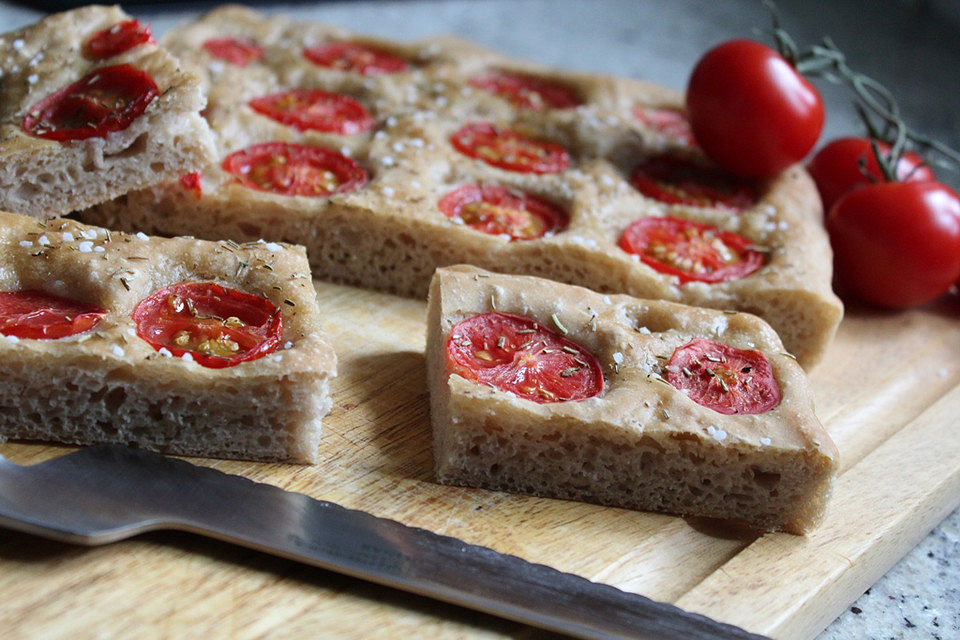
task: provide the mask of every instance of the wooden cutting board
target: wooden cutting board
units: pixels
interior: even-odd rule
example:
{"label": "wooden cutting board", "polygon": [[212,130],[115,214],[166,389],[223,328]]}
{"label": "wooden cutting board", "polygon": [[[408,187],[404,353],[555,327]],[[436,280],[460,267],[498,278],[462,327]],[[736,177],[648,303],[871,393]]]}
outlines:
{"label": "wooden cutting board", "polygon": [[[197,462],[459,538],[662,600],[777,638],[812,638],[960,503],[960,312],[956,298],[937,308],[893,314],[851,310],[825,360],[811,374],[819,415],[840,448],[843,471],[825,523],[808,537],[774,534],[757,539],[715,529],[699,521],[577,503],[442,486],[432,483],[431,443],[423,365],[425,303],[347,287],[316,283],[327,331],[338,350],[340,374],[334,385],[334,408],[325,423],[321,464],[314,467],[204,460]],[[25,638],[188,637],[496,638],[540,636],[535,630],[289,562],[179,533],[157,533],[102,548],[86,550],[0,530],[0,618],[5,637]],[[66,448],[8,442],[0,452],[16,463],[32,463],[66,452]]]}

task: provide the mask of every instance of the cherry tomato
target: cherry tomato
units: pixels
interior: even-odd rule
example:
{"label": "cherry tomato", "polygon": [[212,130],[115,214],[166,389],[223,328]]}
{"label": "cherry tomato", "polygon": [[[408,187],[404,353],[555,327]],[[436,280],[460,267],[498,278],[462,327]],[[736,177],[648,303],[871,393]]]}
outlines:
{"label": "cherry tomato", "polygon": [[550,142],[533,140],[512,130],[485,123],[471,123],[462,127],[451,136],[450,140],[455,149],[470,157],[481,160],[489,165],[509,171],[524,173],[545,174],[562,172],[568,168],[570,162],[568,153],[562,146]]}
{"label": "cherry tomato", "polygon": [[211,56],[239,67],[245,67],[263,57],[265,50],[261,47],[252,42],[229,38],[218,38],[205,41],[202,46]]}
{"label": "cherry tomato", "polygon": [[755,350],[742,350],[708,339],[696,338],[675,350],[667,365],[667,381],[698,404],[723,414],[760,414],[774,408],[780,403],[781,393],[770,363],[763,353]]}
{"label": "cherry tomato", "polygon": [[501,96],[517,107],[538,111],[549,109],[565,109],[577,107],[582,103],[571,89],[561,84],[529,75],[504,71],[493,71],[473,77],[469,80],[470,84],[478,88]]}
{"label": "cherry tomato", "polygon": [[453,327],[447,346],[448,368],[450,372],[481,384],[488,385],[537,403],[546,403],[581,400],[598,395],[603,391],[604,380],[599,363],[595,357],[577,344],[531,319],[497,312],[473,316],[462,321]]}
{"label": "cherry tomato", "polygon": [[367,131],[374,126],[373,118],[361,104],[348,96],[315,89],[300,89],[282,92],[253,99],[249,102],[249,106],[259,113],[301,131],[312,130],[343,135],[352,135]]}
{"label": "cherry tomato", "polygon": [[181,186],[194,194],[196,198],[200,198],[202,195],[202,172],[200,171],[183,174],[179,179]]}
{"label": "cherry tomato", "polygon": [[691,206],[708,207],[737,211],[751,207],[757,203],[757,193],[752,185],[716,170],[670,154],[661,154],[647,159],[636,166],[631,176],[631,183],[644,195],[668,204],[679,204]]}
{"label": "cherry tomato", "polygon": [[355,161],[332,150],[311,146],[279,142],[269,142],[254,145],[231,154],[224,159],[221,168],[237,177],[240,184],[249,188],[290,196],[325,197],[357,190],[366,183],[366,173]]}
{"label": "cherry tomato", "polygon": [[662,109],[650,107],[637,107],[634,111],[634,116],[641,124],[688,146],[695,146],[696,144],[686,113],[675,109]]}
{"label": "cherry tomato", "polygon": [[553,203],[522,192],[516,192],[501,185],[485,184],[469,184],[460,187],[449,193],[439,202],[439,209],[448,217],[461,220],[469,227],[491,235],[508,234],[512,240],[533,240],[566,228],[569,218],[562,209]]}
{"label": "cherry tomato", "polygon": [[257,359],[276,351],[281,344],[282,330],[282,318],[280,309],[266,298],[232,289],[210,282],[181,282],[159,290],[139,302],[132,315],[138,335],[157,350],[167,349],[174,357],[189,353],[197,363],[210,368],[222,368]]}
{"label": "cherry tomato", "polygon": [[673,217],[643,217],[631,224],[624,232],[620,240],[620,247],[626,252],[640,256],[641,261],[661,273],[677,276],[681,284],[692,281],[715,283],[738,279],[748,276],[762,267],[765,261],[764,253],[756,249],[748,239],[741,235],[707,225]]}
{"label": "cherry tomato", "polygon": [[126,129],[136,118],[140,117],[148,106],[158,94],[157,86],[149,75],[127,64],[98,68],[79,80],[46,97],[30,108],[21,125],[24,132],[35,137],[60,141],[77,140],[104,136],[109,133]]}
{"label": "cherry tomato", "polygon": [[836,202],[827,219],[827,226],[834,252],[835,273],[839,282],[865,301],[888,308],[904,308],[925,303],[943,294],[960,276],[960,197],[945,185],[935,182],[891,182],[872,185],[853,190]]}
{"label": "cherry tomato", "polygon": [[696,65],[688,83],[686,105],[695,139],[708,156],[725,170],[746,177],[771,177],[804,158],[819,138],[824,122],[824,109],[821,97],[815,88],[775,51],[757,42],[746,40],[734,40],[722,44],[707,52]]}
{"label": "cherry tomato", "polygon": [[83,56],[92,60],[99,60],[118,55],[141,44],[150,43],[155,43],[149,25],[143,24],[136,20],[125,20],[98,32],[90,37],[83,46]]}
{"label": "cherry tomato", "polygon": [[19,290],[21,291],[0,292],[0,335],[29,339],[55,339],[74,335],[89,330],[95,326],[106,316],[107,312],[93,304],[53,295],[39,290]]}
{"label": "cherry tomato", "polygon": [[306,59],[316,65],[369,76],[382,75],[397,73],[407,70],[408,64],[406,60],[396,55],[375,47],[349,42],[335,42],[306,49],[303,54]]}
{"label": "cherry tomato", "polygon": [[[816,184],[822,200],[825,212],[829,212],[835,203],[850,190],[886,180],[878,164],[869,138],[848,137],[834,140],[820,149],[809,164],[808,169]],[[896,173],[898,181],[931,181],[936,179],[932,170],[924,164],[923,158],[911,151],[902,156],[897,165]],[[889,152],[890,146],[878,140],[877,144],[883,153]]]}

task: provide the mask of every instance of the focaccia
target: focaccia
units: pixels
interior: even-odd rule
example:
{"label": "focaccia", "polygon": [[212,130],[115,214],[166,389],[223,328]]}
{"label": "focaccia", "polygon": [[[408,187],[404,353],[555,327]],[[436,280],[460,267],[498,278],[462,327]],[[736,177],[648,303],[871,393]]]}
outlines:
{"label": "focaccia", "polygon": [[500,275],[470,267],[439,268],[432,282],[428,307],[427,365],[436,474],[439,482],[592,502],[613,506],[727,520],[761,530],[807,531],[820,521],[837,469],[837,449],[815,416],[805,375],[766,322],[746,313],[728,313],[618,295],[610,296],[533,277]]}
{"label": "focaccia", "polygon": [[[804,366],[817,362],[835,332],[843,309],[830,287],[831,257],[816,189],[799,165],[771,180],[742,184],[714,169],[683,131],[682,95],[640,81],[562,71],[511,59],[457,39],[440,38],[405,44],[364,37],[340,29],[264,16],[243,8],[225,7],[170,33],[164,42],[203,79],[210,99],[206,115],[215,133],[220,161],[185,179],[136,192],[82,213],[83,220],[106,226],[164,234],[247,240],[263,237],[305,244],[316,277],[414,296],[424,296],[435,267],[464,262],[509,273],[537,275],[598,290],[757,314],[770,323]],[[666,245],[643,252],[625,245],[629,230],[656,217],[682,241],[696,235],[693,260]],[[652,174],[654,190],[637,186]],[[699,273],[695,279],[676,274],[684,269]]]}
{"label": "focaccia", "polygon": [[135,22],[117,7],[90,6],[47,17],[33,25],[0,36],[0,209],[46,219],[100,203],[132,190],[144,188],[201,168],[216,158],[210,129],[199,113],[206,102],[197,77],[182,70],[175,59],[154,42],[147,27]]}
{"label": "focaccia", "polygon": [[[335,353],[320,329],[320,315],[303,248],[271,243],[216,243],[186,238],[165,239],[114,232],[59,218],[45,222],[13,214],[0,213],[0,437],[52,441],[72,444],[123,443],[180,455],[300,462],[317,462],[321,423],[330,406],[329,382],[336,369]],[[67,305],[68,313],[26,308],[24,299]]]}

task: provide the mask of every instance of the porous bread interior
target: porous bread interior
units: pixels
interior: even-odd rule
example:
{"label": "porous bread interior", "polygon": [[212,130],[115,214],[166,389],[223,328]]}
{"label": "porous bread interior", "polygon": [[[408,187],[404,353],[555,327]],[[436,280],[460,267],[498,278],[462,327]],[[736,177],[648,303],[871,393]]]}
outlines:
{"label": "porous bread interior", "polygon": [[[78,53],[84,41],[95,32],[130,18],[117,7],[91,6],[50,16],[34,25],[0,36],[0,61],[5,81],[0,115],[0,209],[46,219],[94,205],[133,190],[167,181],[205,166],[217,156],[209,126],[199,113],[206,103],[197,77],[180,69],[176,60],[154,43],[144,43],[120,55],[97,61],[88,60]],[[28,136],[19,125],[31,106],[98,67],[126,63],[151,75],[159,92],[142,115],[124,129],[102,136],[62,143]]]}
{"label": "porous bread interior", "polygon": [[[842,317],[842,307],[830,288],[830,255],[815,187],[800,166],[763,185],[758,205],[737,215],[709,208],[680,205],[667,206],[640,195],[628,182],[633,165],[644,157],[664,150],[702,162],[701,153],[642,126],[632,115],[636,105],[680,108],[680,95],[639,81],[561,71],[507,58],[458,40],[445,38],[405,44],[363,38],[340,29],[264,16],[232,6],[171,32],[165,40],[209,85],[210,105],[206,113],[216,134],[220,157],[261,141],[278,140],[346,150],[371,176],[363,190],[324,198],[289,197],[242,187],[217,164],[205,168],[200,198],[175,182],[132,193],[81,213],[82,220],[114,228],[244,241],[264,237],[305,245],[315,277],[422,298],[435,267],[465,262],[507,273],[533,274],[594,289],[721,309],[748,309],[769,321],[804,367],[818,362]],[[769,263],[756,274],[731,283],[679,285],[676,278],[659,273],[622,251],[616,244],[626,225],[645,215],[674,215],[736,231],[769,250]],[[497,183],[547,199],[566,209],[571,216],[569,229],[538,240],[514,242],[475,231],[439,212],[437,202],[445,194],[466,183]],[[448,137],[466,121],[489,121],[517,129],[534,138],[555,141],[571,149],[572,167],[559,175],[530,175],[503,171],[452,151]],[[250,110],[249,98],[295,87],[316,87],[349,95],[363,103],[376,119],[376,130],[351,137],[295,131]],[[578,108],[531,113],[467,85],[472,74],[501,67],[555,80],[573,89],[586,103]],[[409,72],[370,78],[316,67],[302,60],[302,47],[334,39],[356,39],[381,46],[412,61]],[[241,69],[210,58],[199,45],[217,34],[253,39],[265,47],[264,59]]]}
{"label": "porous bread interior", "polygon": [[[729,520],[762,531],[806,532],[821,520],[836,470],[836,449],[815,416],[803,373],[793,360],[778,353],[779,341],[759,319],[736,314],[737,330],[710,335],[708,328],[724,325],[727,314],[657,301],[631,301],[624,296],[606,297],[582,289],[528,277],[508,277],[464,267],[439,269],[431,287],[428,311],[427,364],[436,477],[443,483],[593,502],[611,506]],[[485,298],[495,296],[497,310],[529,316],[550,325],[549,310],[589,308],[596,314],[597,334],[584,330],[577,341],[599,359],[607,377],[603,396],[579,402],[541,405],[479,385],[448,371],[445,348],[452,326],[463,317],[494,310]],[[724,416],[691,401],[669,383],[633,373],[644,367],[630,341],[671,345],[708,335],[723,342],[754,342],[772,363],[783,397],[779,406],[761,415]],[[611,326],[623,320],[622,308],[648,310],[650,334],[638,335],[632,327]],[[582,322],[575,314],[562,320],[573,336]],[[480,292],[463,293],[474,275],[482,276],[472,281]],[[611,352],[619,353],[617,371],[610,370]]]}
{"label": "porous bread interior", "polygon": [[75,359],[65,364],[48,358],[14,357],[8,353],[0,367],[0,432],[7,438],[58,442],[77,445],[112,443],[133,445],[168,454],[265,461],[317,463],[322,419],[331,406],[328,377],[320,375],[276,379],[260,377],[218,379],[212,388],[195,385],[176,377],[152,381],[141,380],[128,366],[111,368],[93,359]]}

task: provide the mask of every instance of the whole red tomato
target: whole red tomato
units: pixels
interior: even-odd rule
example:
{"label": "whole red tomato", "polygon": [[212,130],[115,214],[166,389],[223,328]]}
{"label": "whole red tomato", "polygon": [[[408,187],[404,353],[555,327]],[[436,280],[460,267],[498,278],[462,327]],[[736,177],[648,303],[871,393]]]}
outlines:
{"label": "whole red tomato", "polygon": [[[809,164],[808,169],[815,181],[823,202],[824,210],[828,212],[838,200],[850,190],[886,180],[878,163],[869,138],[855,137],[834,139],[818,151]],[[908,152],[901,157],[896,166],[896,176],[899,181],[934,181],[936,177],[930,167],[924,164],[923,158],[916,153]],[[890,149],[888,144],[877,141],[879,148],[885,155]]]}
{"label": "whole red tomato", "polygon": [[904,308],[925,303],[943,294],[960,276],[960,197],[948,187],[937,181],[879,183],[851,191],[835,204],[827,219],[827,226],[834,252],[835,271],[838,281],[863,300],[883,307]]}
{"label": "whole red tomato", "polygon": [[819,138],[824,122],[824,107],[818,91],[774,50],[757,42],[746,40],[732,40],[709,50],[696,65],[688,83],[686,105],[694,137],[709,157],[724,169],[744,177],[759,178],[772,176],[804,158]]}

